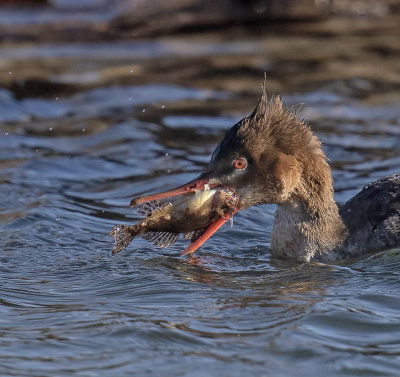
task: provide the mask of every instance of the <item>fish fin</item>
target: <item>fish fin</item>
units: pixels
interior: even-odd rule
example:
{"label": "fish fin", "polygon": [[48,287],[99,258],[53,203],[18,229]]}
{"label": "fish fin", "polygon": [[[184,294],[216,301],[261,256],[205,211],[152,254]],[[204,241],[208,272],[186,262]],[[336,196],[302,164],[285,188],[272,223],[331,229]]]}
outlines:
{"label": "fish fin", "polygon": [[161,202],[157,200],[153,200],[153,201],[143,203],[143,205],[137,208],[136,212],[139,216],[140,215],[148,217],[152,215],[154,213],[169,206],[172,206],[172,203],[168,202],[162,203]]}
{"label": "fish fin", "polygon": [[175,243],[179,235],[179,233],[166,232],[154,232],[150,231],[140,235],[142,238],[148,241],[153,243],[155,245],[164,248],[166,248]]}
{"label": "fish fin", "polygon": [[207,227],[204,227],[206,228],[199,229],[193,232],[192,239],[191,237],[191,242],[193,242],[197,240],[198,238],[202,236],[205,231],[206,231]]}
{"label": "fish fin", "polygon": [[131,242],[135,236],[135,234],[131,231],[131,227],[126,225],[117,225],[113,227],[114,228],[110,231],[109,235],[114,237],[114,246],[112,252],[113,255],[117,253],[127,247]]}
{"label": "fish fin", "polygon": [[193,231],[185,233],[184,232],[183,237],[188,240],[192,238],[195,232]]}

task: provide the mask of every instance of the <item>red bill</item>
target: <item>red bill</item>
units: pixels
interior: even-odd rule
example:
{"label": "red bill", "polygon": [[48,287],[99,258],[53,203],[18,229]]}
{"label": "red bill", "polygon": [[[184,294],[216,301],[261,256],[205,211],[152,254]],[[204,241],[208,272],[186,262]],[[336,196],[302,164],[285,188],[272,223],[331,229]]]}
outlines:
{"label": "red bill", "polygon": [[201,179],[201,178],[190,182],[177,188],[163,192],[153,194],[145,196],[134,198],[130,201],[130,207],[150,201],[157,200],[190,193],[193,193],[199,190],[205,190],[214,188],[220,186],[219,184],[209,184],[207,179]]}

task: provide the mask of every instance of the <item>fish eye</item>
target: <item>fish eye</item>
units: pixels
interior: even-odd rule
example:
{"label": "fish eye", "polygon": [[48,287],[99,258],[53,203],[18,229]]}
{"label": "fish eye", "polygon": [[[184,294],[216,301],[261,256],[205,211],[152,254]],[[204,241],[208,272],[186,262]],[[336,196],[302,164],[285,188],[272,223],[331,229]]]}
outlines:
{"label": "fish eye", "polygon": [[239,170],[243,170],[247,167],[248,163],[246,158],[238,158],[233,161],[233,166],[234,168]]}

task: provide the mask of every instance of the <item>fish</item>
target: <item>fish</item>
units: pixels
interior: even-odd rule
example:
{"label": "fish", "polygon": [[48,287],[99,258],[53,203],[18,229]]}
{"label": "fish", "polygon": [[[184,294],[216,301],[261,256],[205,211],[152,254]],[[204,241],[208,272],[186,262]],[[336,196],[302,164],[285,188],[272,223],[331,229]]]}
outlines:
{"label": "fish", "polygon": [[238,211],[239,196],[233,189],[224,186],[211,188],[207,183],[201,190],[193,190],[180,194],[167,201],[141,199],[131,201],[131,207],[143,202],[142,206],[137,209],[138,214],[146,216],[143,220],[133,225],[115,225],[109,234],[114,237],[113,255],[124,249],[138,236],[153,243],[157,246],[165,248],[175,243],[181,233],[185,239],[191,239],[191,243],[181,255],[193,253],[202,244]]}

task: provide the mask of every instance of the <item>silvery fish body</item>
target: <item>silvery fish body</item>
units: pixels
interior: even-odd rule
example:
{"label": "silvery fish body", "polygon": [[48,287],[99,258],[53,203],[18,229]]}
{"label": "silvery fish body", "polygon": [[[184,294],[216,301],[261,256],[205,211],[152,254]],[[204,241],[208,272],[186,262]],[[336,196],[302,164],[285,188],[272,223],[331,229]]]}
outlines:
{"label": "silvery fish body", "polygon": [[114,248],[112,253],[116,254],[130,244],[134,237],[139,236],[161,247],[168,247],[176,241],[181,232],[187,240],[190,238],[194,241],[202,234],[207,226],[226,214],[231,214],[235,211],[238,200],[237,194],[233,190],[225,187],[200,191],[175,197],[174,199],[167,202],[161,202],[157,200],[145,203],[138,209],[138,213],[147,217],[135,225],[116,225],[109,234],[115,238]]}

